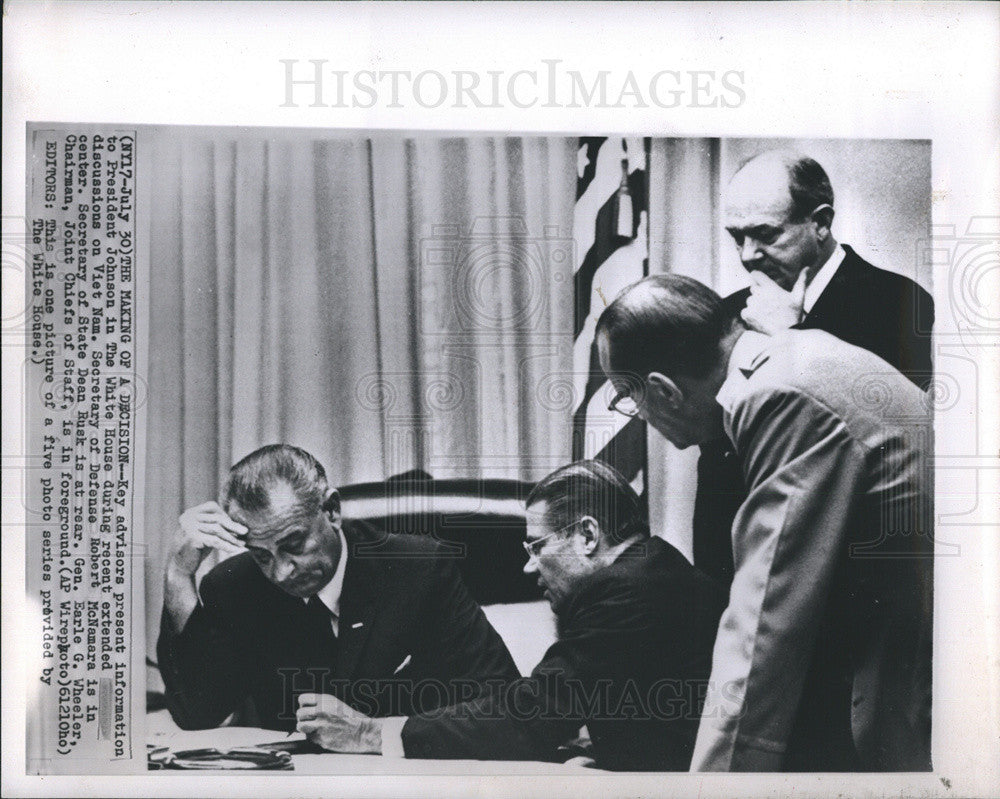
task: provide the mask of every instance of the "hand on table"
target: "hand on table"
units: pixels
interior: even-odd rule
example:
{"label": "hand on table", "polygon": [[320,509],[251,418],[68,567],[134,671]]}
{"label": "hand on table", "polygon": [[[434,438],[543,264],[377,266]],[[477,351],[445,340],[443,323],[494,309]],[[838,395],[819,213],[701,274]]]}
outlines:
{"label": "hand on table", "polygon": [[804,314],[804,299],[809,270],[802,269],[791,291],[786,291],[772,279],[760,271],[750,272],[751,293],[741,314],[743,320],[753,330],[770,335],[789,328],[801,321]]}
{"label": "hand on table", "polygon": [[382,754],[381,722],[360,713],[334,696],[323,694],[302,694],[299,698],[299,708],[297,712],[297,730],[305,734],[310,741],[330,751],[349,753],[367,753]]}

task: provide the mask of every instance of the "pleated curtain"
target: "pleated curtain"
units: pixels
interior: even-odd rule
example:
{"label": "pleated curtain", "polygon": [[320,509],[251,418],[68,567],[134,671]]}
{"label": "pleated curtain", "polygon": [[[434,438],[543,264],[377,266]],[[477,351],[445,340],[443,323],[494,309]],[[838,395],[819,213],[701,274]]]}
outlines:
{"label": "pleated curtain", "polygon": [[570,459],[570,404],[538,396],[543,377],[572,370],[572,282],[549,268],[571,235],[576,171],[576,138],[369,136],[330,132],[157,129],[144,136],[141,157],[149,178],[149,335],[145,513],[148,652],[158,634],[163,564],[181,511],[215,497],[230,465],[264,443],[285,442],[306,448],[325,464],[331,485],[376,480],[417,467],[437,476],[538,478]]}

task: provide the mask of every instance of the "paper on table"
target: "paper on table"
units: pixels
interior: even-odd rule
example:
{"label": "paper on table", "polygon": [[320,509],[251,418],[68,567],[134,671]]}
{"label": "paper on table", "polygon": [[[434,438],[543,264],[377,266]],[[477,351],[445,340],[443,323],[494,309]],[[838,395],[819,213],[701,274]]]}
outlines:
{"label": "paper on table", "polygon": [[[247,727],[220,727],[202,730],[165,732],[151,736],[151,742],[158,746],[165,746],[175,751],[184,749],[213,748],[223,750],[236,747],[257,746],[264,744],[272,744],[293,745],[308,744],[303,733],[295,732],[285,738],[280,731]],[[287,751],[283,745],[280,750]],[[266,747],[274,749],[279,747]]]}

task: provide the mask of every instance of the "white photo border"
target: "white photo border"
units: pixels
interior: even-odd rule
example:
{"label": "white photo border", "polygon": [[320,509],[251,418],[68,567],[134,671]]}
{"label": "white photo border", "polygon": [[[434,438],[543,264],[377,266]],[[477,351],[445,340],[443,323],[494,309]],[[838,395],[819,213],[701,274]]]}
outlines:
{"label": "white photo border", "polygon": [[[27,659],[18,639],[23,618],[25,561],[18,474],[25,464],[19,424],[3,425],[3,794],[15,796],[90,795],[310,796],[337,793],[364,796],[566,795],[700,796],[989,796],[1000,790],[1000,547],[998,521],[1000,370],[995,305],[971,307],[956,243],[982,229],[996,241],[1000,208],[1000,6],[982,3],[436,3],[313,3],[13,2],[4,5],[3,225],[25,214],[25,123],[36,122],[311,127],[391,130],[750,137],[931,139],[934,246],[949,272],[933,286],[938,315],[935,346],[964,346],[978,368],[979,441],[962,462],[937,464],[939,497],[948,468],[970,475],[978,500],[953,530],[964,533],[963,555],[936,572],[934,770],[932,774],[814,775],[669,775],[566,777],[307,778],[181,777],[184,786],[162,776],[45,778],[24,776],[24,691]],[[384,92],[369,109],[352,101],[286,105],[285,63],[290,59],[303,64],[317,60],[351,78],[365,71],[394,70],[445,75],[450,90],[454,72],[534,73],[540,95],[501,93],[500,107],[455,107],[451,99],[436,107],[426,97],[395,108]],[[554,60],[562,75],[576,70],[590,82],[605,69],[616,100],[600,103],[546,102],[545,81]],[[20,340],[3,335],[5,420],[17,419],[22,405]],[[649,82],[662,71],[678,72],[691,82],[677,108],[650,102]],[[742,100],[730,89],[714,107],[689,73],[738,74]],[[5,263],[4,317],[23,300],[23,279]],[[977,273],[979,297],[1000,296],[1000,264]],[[937,437],[965,435],[970,420],[942,415]],[[621,94],[631,71],[647,106]],[[533,83],[522,75],[514,84],[522,92]]]}

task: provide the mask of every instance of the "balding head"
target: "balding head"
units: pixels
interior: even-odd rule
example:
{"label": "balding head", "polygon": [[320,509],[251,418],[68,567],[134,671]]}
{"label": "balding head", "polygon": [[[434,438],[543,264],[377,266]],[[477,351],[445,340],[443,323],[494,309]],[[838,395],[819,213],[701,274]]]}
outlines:
{"label": "balding head", "polygon": [[721,433],[721,409],[714,397],[723,380],[729,351],[736,338],[745,330],[726,308],[716,293],[694,279],[677,275],[654,275],[646,278],[625,289],[604,311],[598,321],[596,331],[600,364],[617,392],[615,408],[623,412],[621,403],[627,397],[636,414],[680,448],[704,442]]}
{"label": "balding head", "polygon": [[724,216],[725,226],[737,245],[741,261],[748,271],[760,270],[789,290],[803,269],[817,270],[837,246],[830,230],[833,218],[833,191],[825,171],[815,160],[790,150],[773,150],[761,154],[745,162],[732,178],[726,192]]}
{"label": "balding head", "polygon": [[720,298],[713,290],[692,278],[679,275],[653,275],[626,287],[601,315],[595,328],[600,349],[604,354],[601,361],[613,372],[632,375],[640,379],[650,372],[659,371],[665,374],[702,377],[712,369],[717,356],[718,343],[735,321],[727,314]]}
{"label": "balding head", "polygon": [[727,200],[739,197],[748,200],[754,200],[763,207],[780,202],[792,221],[802,222],[820,205],[834,206],[834,193],[826,172],[814,159],[792,150],[779,149],[764,152],[745,161],[737,171],[730,182]]}

